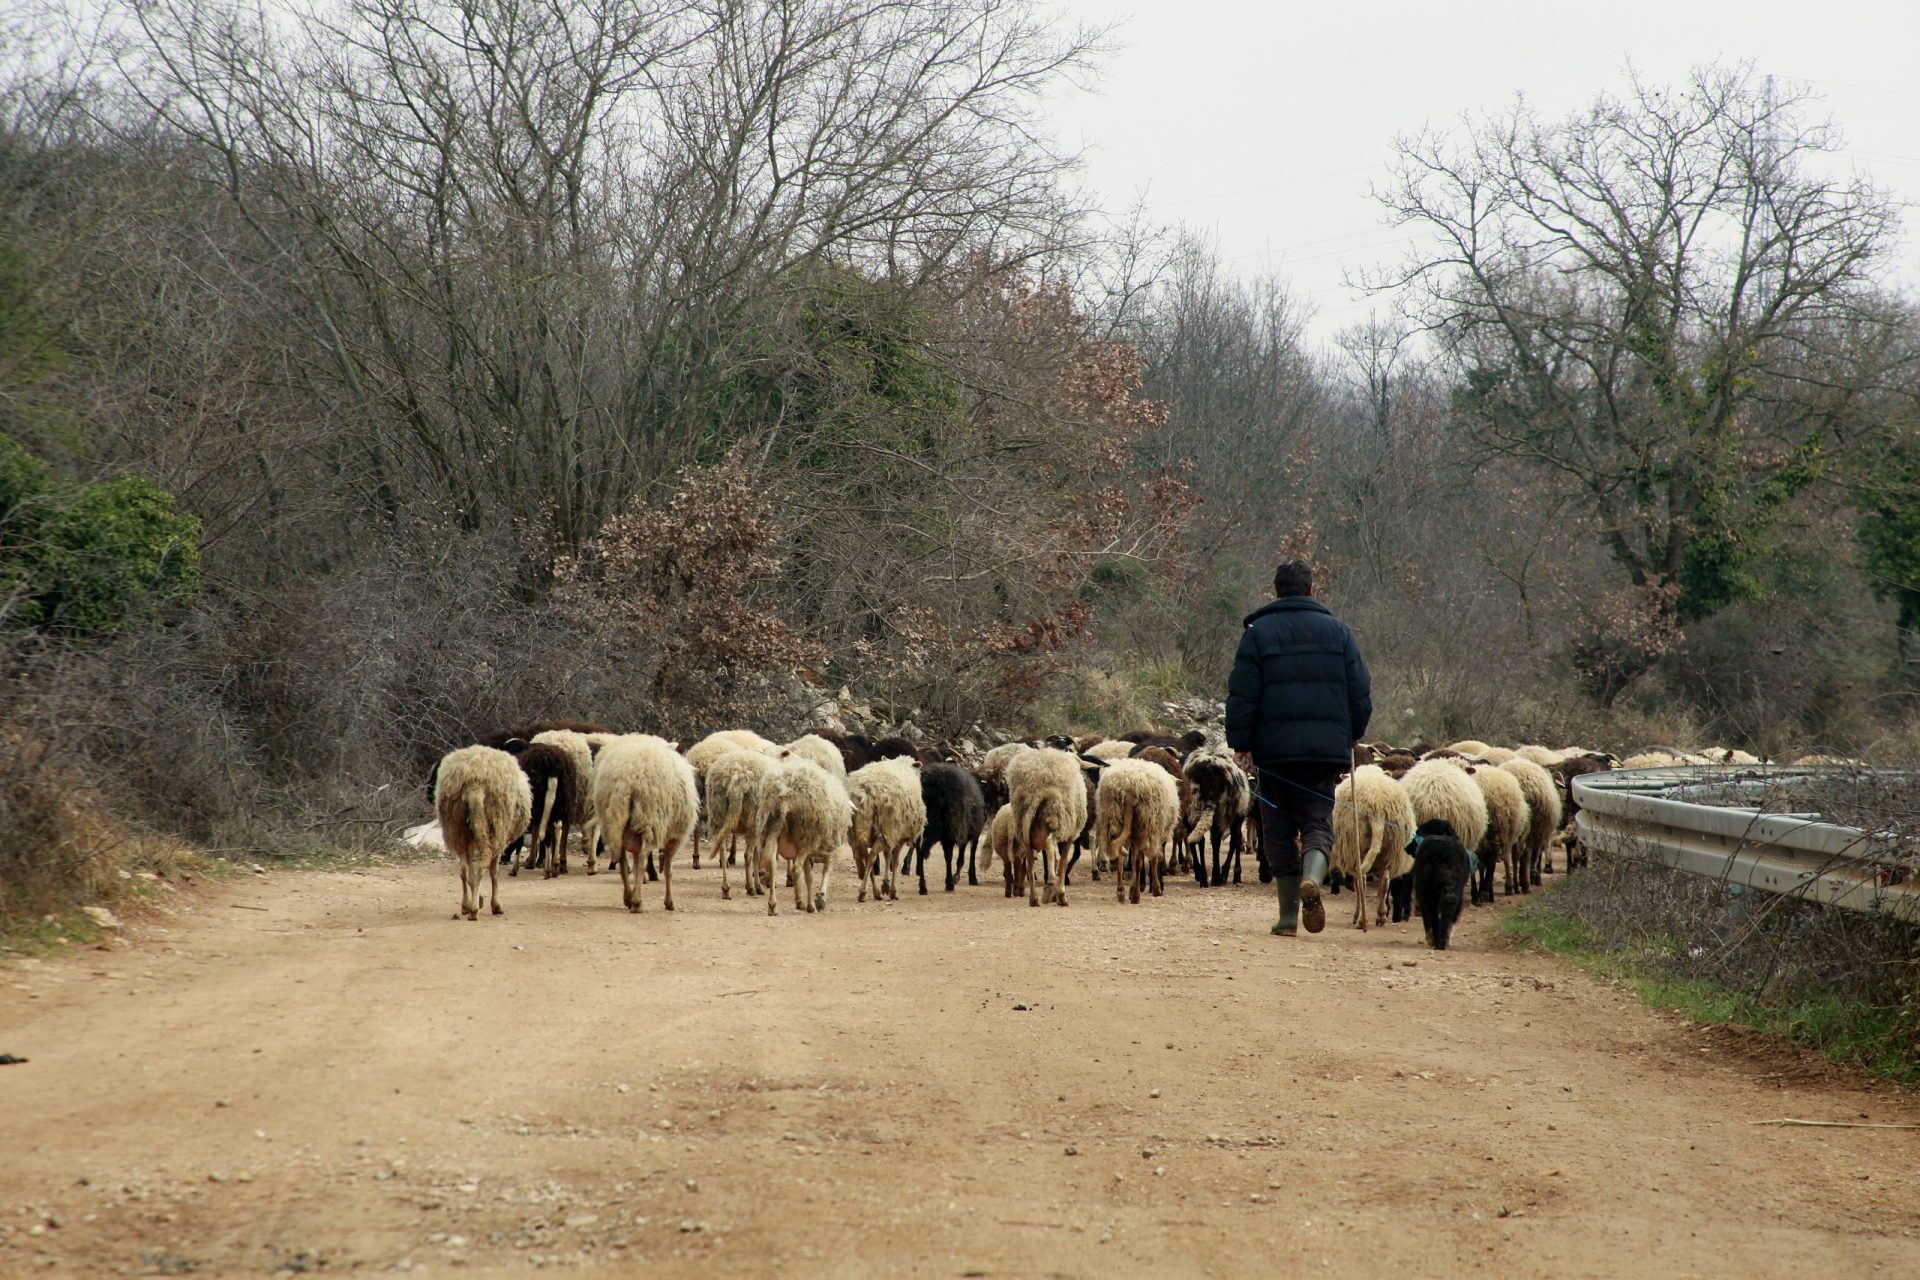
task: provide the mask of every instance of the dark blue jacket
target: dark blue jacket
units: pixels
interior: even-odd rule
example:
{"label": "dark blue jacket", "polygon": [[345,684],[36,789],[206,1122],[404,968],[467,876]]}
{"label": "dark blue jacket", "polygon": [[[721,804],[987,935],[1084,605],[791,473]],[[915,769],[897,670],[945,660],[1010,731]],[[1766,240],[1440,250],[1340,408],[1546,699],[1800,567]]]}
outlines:
{"label": "dark blue jacket", "polygon": [[1257,761],[1268,764],[1298,761],[1350,765],[1352,742],[1363,736],[1371,715],[1370,677],[1351,631],[1320,602],[1304,595],[1279,598],[1247,617],[1230,678],[1226,712],[1226,737],[1236,751],[1251,751]]}

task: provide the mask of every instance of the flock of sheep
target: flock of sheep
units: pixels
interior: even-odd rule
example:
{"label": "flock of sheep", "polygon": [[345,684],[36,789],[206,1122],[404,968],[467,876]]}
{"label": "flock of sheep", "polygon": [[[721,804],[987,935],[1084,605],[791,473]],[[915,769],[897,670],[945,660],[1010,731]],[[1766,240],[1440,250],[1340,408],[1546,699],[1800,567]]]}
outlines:
{"label": "flock of sheep", "polygon": [[[1000,863],[1004,896],[1065,906],[1070,873],[1086,854],[1093,880],[1111,872],[1122,903],[1162,893],[1166,871],[1191,872],[1202,885],[1239,882],[1242,850],[1259,850],[1258,788],[1225,746],[1197,729],[1179,737],[1150,732],[1006,743],[971,761],[896,739],[820,731],[781,745],[747,729],[716,732],[685,748],[652,735],[614,733],[595,723],[551,722],[512,729],[445,755],[429,780],[444,842],[460,862],[462,918],[475,919],[482,905],[500,915],[498,868],[544,867],[547,876],[563,874],[576,832],[591,875],[601,850],[621,874],[623,905],[637,913],[647,879],[662,879],[664,907],[673,910],[673,861],[685,846],[700,867],[702,821],[727,900],[737,864],[749,896],[765,896],[768,915],[776,912],[775,870],[783,865],[798,911],[823,910],[838,850],[848,849],[860,883],[858,899],[897,899],[896,876],[914,869],[926,894],[926,862],[936,843],[944,850],[946,890]],[[1355,927],[1411,916],[1420,836],[1447,837],[1463,850],[1460,873],[1420,881],[1423,897],[1447,896],[1456,905],[1422,903],[1429,943],[1443,949],[1461,897],[1492,902],[1496,866],[1508,895],[1539,885],[1557,840],[1576,866],[1571,778],[1624,765],[1685,762],[1680,754],[1619,760],[1604,753],[1462,742],[1439,748],[1362,744],[1335,794],[1330,882],[1356,887]]]}

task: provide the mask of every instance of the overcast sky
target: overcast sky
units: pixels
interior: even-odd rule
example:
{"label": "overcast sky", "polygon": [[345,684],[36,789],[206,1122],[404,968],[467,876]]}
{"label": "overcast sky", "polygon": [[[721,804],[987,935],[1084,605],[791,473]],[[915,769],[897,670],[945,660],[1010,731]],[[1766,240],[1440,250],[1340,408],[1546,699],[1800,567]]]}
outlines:
{"label": "overcast sky", "polygon": [[[1495,0],[1441,0],[1290,4],[1266,0],[1058,0],[1061,12],[1088,23],[1118,22],[1117,44],[1097,85],[1057,93],[1053,115],[1058,138],[1085,151],[1085,183],[1116,214],[1141,195],[1153,221],[1183,223],[1211,235],[1236,272],[1278,274],[1318,311],[1313,333],[1323,338],[1364,316],[1370,304],[1342,285],[1343,271],[1395,259],[1407,235],[1385,227],[1366,193],[1369,180],[1383,180],[1394,135],[1508,105],[1521,92],[1551,117],[1585,105],[1601,90],[1624,91],[1629,63],[1651,82],[1680,83],[1694,64],[1751,60],[1759,73],[1798,83],[1818,94],[1846,137],[1846,160],[1903,200],[1920,201],[1920,0],[1745,1],[1609,0],[1586,6]],[[1920,280],[1920,210],[1910,210],[1900,256],[1904,280]]]}

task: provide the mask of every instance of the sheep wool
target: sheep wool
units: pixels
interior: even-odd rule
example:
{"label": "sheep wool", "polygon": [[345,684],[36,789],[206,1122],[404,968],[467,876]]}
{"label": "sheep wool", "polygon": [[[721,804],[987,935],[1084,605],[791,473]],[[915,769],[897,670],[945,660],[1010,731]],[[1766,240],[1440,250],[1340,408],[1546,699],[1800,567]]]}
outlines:
{"label": "sheep wool", "polygon": [[848,779],[843,755],[832,743],[815,734],[807,734],[787,744],[783,749],[787,753],[809,760],[838,781],[844,786]]}
{"label": "sheep wool", "polygon": [[593,750],[585,733],[575,733],[570,729],[549,729],[534,736],[534,747],[560,747],[575,768],[572,780],[574,805],[565,818],[576,831],[585,831],[589,819],[593,818]]}
{"label": "sheep wool", "polygon": [[1006,768],[1017,836],[1027,848],[1041,857],[1044,888],[1028,877],[1029,904],[1037,907],[1044,901],[1066,905],[1064,889],[1065,851],[1087,825],[1086,786],[1078,759],[1065,751],[1043,747],[1016,756]]}
{"label": "sheep wool", "polygon": [[1497,766],[1515,777],[1520,784],[1528,806],[1529,820],[1525,838],[1520,842],[1523,855],[1523,873],[1531,885],[1538,885],[1549,845],[1561,822],[1561,806],[1555,779],[1544,767],[1523,757],[1517,757]]}
{"label": "sheep wool", "polygon": [[705,814],[722,872],[722,899],[731,899],[731,889],[727,851],[721,844],[744,840],[747,845],[744,873],[747,895],[754,896],[770,887],[771,853],[761,842],[768,780],[776,767],[776,760],[756,749],[734,749],[714,758],[705,771]]}
{"label": "sheep wool", "polygon": [[[1211,839],[1212,853],[1211,884],[1217,886],[1227,883],[1227,863],[1231,863],[1233,883],[1240,883],[1243,831],[1252,806],[1251,791],[1247,775],[1224,744],[1197,748],[1187,756],[1184,767],[1194,792],[1193,807],[1185,838],[1200,846],[1195,853],[1195,873],[1201,884],[1207,884],[1206,842]],[[1226,851],[1223,860],[1223,837]]]}
{"label": "sheep wool", "polygon": [[1135,744],[1122,740],[1103,740],[1091,746],[1081,754],[1108,764],[1129,758],[1135,750]]}
{"label": "sheep wool", "polygon": [[870,887],[876,902],[880,900],[883,887],[888,900],[897,900],[894,865],[901,850],[919,839],[928,820],[919,773],[911,759],[897,757],[860,767],[848,776],[847,789],[852,809],[850,842],[861,884],[857,901],[865,902]]}
{"label": "sheep wool", "polygon": [[1436,820],[1446,821],[1469,851],[1477,847],[1487,828],[1488,816],[1483,794],[1463,769],[1443,758],[1420,760],[1400,781],[1420,823]]}
{"label": "sheep wool", "polygon": [[1366,932],[1369,884],[1377,886],[1378,897],[1377,924],[1385,924],[1388,912],[1388,881],[1412,871],[1412,860],[1406,849],[1418,825],[1414,807],[1404,787],[1377,765],[1362,765],[1338,785],[1334,794],[1334,844],[1329,868],[1352,877],[1358,893],[1353,925]]}
{"label": "sheep wool", "polygon": [[461,906],[454,918],[477,919],[480,869],[484,865],[488,873],[491,914],[504,914],[498,899],[498,865],[502,852],[515,837],[525,832],[531,819],[531,788],[513,755],[493,748],[472,745],[449,753],[439,762],[435,791],[436,807],[445,842],[458,857],[461,882]]}
{"label": "sheep wool", "polygon": [[[809,913],[824,909],[833,852],[847,841],[852,821],[852,806],[845,787],[818,765],[802,757],[790,755],[779,760],[769,778],[763,840],[770,840],[781,857],[795,863],[795,908]],[[775,914],[775,894],[768,892],[768,914]],[[821,868],[818,886],[813,883],[816,863]]]}
{"label": "sheep wool", "polygon": [[690,836],[700,816],[694,769],[671,743],[650,734],[621,735],[603,747],[596,758],[592,789],[595,812],[610,856],[621,872],[623,903],[631,913],[642,910],[641,889],[647,856],[658,853],[665,910],[674,910],[671,886],[672,858]]}
{"label": "sheep wool", "polygon": [[1521,856],[1520,849],[1530,827],[1530,816],[1525,795],[1518,780],[1513,774],[1494,766],[1479,766],[1470,771],[1471,780],[1481,789],[1487,806],[1488,822],[1485,834],[1477,849],[1481,862],[1482,895],[1485,900],[1491,903],[1493,864],[1497,858],[1503,873],[1504,893],[1511,894],[1527,890],[1518,874]]}
{"label": "sheep wool", "polygon": [[1124,870],[1116,875],[1116,900],[1139,903],[1143,882],[1153,897],[1163,893],[1162,851],[1180,818],[1180,795],[1172,777],[1162,766],[1142,759],[1122,759],[1102,770],[1098,786],[1096,847],[1104,851],[1110,863],[1125,855]]}
{"label": "sheep wool", "polygon": [[778,754],[779,746],[751,730],[738,729],[718,731],[707,735],[688,748],[685,757],[699,775],[711,764],[730,751],[741,750],[757,751],[771,756]]}
{"label": "sheep wool", "polygon": [[[989,827],[987,842],[989,850],[982,871],[990,871],[995,857],[1000,858],[1003,874],[1003,896],[1010,898],[1025,890],[1024,883],[1018,880],[1018,870],[1021,864],[1022,847],[1016,839],[1012,805],[1004,802],[997,810]],[[1026,864],[1030,866],[1030,851],[1026,851]]]}

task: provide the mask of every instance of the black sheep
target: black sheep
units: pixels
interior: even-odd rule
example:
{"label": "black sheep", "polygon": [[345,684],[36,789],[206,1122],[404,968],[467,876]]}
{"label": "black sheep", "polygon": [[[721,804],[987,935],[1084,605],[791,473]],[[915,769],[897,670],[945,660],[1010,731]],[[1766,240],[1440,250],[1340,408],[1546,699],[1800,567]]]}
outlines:
{"label": "black sheep", "polygon": [[1414,858],[1413,888],[1429,944],[1435,950],[1447,950],[1452,930],[1462,916],[1470,873],[1469,854],[1449,822],[1434,818],[1421,824],[1406,851]]}
{"label": "black sheep", "polygon": [[895,758],[923,759],[920,750],[911,742],[902,736],[891,735],[874,740],[871,744],[872,758],[869,763]]}
{"label": "black sheep", "polygon": [[966,869],[969,885],[977,885],[977,844],[986,822],[985,802],[980,786],[970,771],[954,763],[933,763],[920,768],[920,783],[928,820],[917,850],[916,868],[921,895],[928,893],[925,872],[926,860],[935,841],[942,845],[947,861],[945,889],[953,892],[957,881],[956,857]]}
{"label": "black sheep", "polygon": [[519,752],[516,758],[528,779],[532,798],[529,831],[518,836],[503,853],[503,860],[514,863],[509,875],[517,876],[521,859],[513,856],[521,850],[550,803],[553,817],[545,840],[535,847],[526,849],[524,861],[529,868],[544,866],[548,879],[566,871],[566,846],[570,833],[566,817],[572,810],[573,763],[560,748],[536,743]]}
{"label": "black sheep", "polygon": [[[1233,884],[1241,884],[1241,867],[1245,824],[1252,802],[1247,777],[1224,752],[1190,752],[1185,760],[1186,772],[1193,786],[1195,811],[1212,815],[1205,830],[1192,832],[1196,845],[1194,872],[1200,885],[1226,885],[1229,866]],[[1207,865],[1207,842],[1210,837],[1212,846],[1211,877]],[[1223,852],[1222,836],[1227,837]]]}

